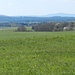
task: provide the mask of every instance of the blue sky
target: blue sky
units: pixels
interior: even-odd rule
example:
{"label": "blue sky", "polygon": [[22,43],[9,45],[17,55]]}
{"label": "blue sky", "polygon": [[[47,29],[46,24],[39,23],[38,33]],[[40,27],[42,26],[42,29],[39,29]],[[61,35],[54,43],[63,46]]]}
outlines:
{"label": "blue sky", "polygon": [[75,14],[75,0],[0,0],[0,15],[16,16],[33,16],[37,15],[37,16],[50,14],[59,13],[64,13]]}

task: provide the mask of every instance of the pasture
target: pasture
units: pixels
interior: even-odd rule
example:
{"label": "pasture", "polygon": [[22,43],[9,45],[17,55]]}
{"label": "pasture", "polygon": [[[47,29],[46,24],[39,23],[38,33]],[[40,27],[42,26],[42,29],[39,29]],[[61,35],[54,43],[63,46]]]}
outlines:
{"label": "pasture", "polygon": [[61,32],[14,32],[11,30],[0,30],[0,75],[75,75],[75,31]]}

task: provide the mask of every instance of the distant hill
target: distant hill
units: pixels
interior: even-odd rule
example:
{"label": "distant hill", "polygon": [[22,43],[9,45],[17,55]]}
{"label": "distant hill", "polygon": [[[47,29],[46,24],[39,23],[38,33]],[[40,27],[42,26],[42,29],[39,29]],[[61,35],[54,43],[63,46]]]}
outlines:
{"label": "distant hill", "polygon": [[44,16],[47,17],[51,17],[55,16],[66,17],[75,17],[75,14],[71,14],[63,13],[57,13],[55,14],[51,14]]}
{"label": "distant hill", "polygon": [[7,22],[5,23],[10,22],[20,23],[24,23],[28,22],[26,23],[31,22],[64,22],[71,21],[75,21],[75,19],[74,15],[64,14],[51,14],[53,15],[49,15],[41,17],[37,17],[25,16],[10,16],[0,15],[0,23],[3,22]]}

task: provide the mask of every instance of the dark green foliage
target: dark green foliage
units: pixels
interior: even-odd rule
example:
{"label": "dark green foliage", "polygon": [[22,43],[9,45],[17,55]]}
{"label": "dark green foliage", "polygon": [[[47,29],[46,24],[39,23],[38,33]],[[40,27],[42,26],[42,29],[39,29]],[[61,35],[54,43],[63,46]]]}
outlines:
{"label": "dark green foliage", "polygon": [[51,22],[47,23],[39,23],[35,25],[32,26],[32,29],[35,31],[61,31],[66,30],[71,31],[69,30],[74,30],[75,23],[73,22],[59,22],[61,23],[57,22]]}
{"label": "dark green foliage", "polygon": [[53,22],[49,23],[40,23],[36,25],[32,26],[32,29],[36,31],[53,31],[54,27],[54,24],[56,23],[51,23]]}
{"label": "dark green foliage", "polygon": [[74,30],[74,25],[75,27],[74,22],[70,22],[69,25],[69,30]]}
{"label": "dark green foliage", "polygon": [[56,23],[54,27],[54,31],[63,31],[63,27],[62,27],[61,23]]}
{"label": "dark green foliage", "polygon": [[25,26],[22,26],[18,27],[17,31],[22,31],[22,32],[26,31],[26,27]]}

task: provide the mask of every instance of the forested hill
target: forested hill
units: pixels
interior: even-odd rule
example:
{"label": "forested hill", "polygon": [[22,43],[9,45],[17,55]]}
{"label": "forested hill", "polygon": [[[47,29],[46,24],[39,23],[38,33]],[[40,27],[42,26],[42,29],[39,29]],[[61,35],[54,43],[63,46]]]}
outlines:
{"label": "forested hill", "polygon": [[6,16],[0,15],[0,22],[14,22],[18,23],[25,22],[62,22],[75,21],[75,17],[62,17],[58,16],[50,17],[34,17],[20,16]]}

